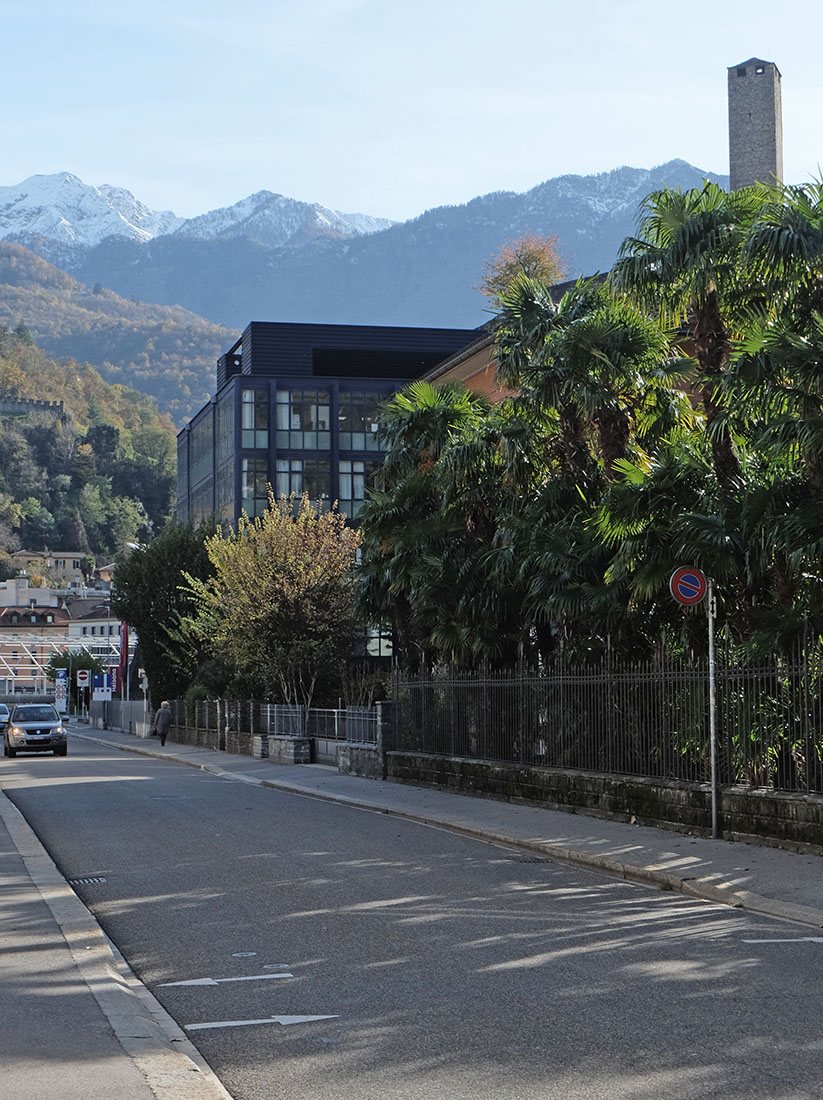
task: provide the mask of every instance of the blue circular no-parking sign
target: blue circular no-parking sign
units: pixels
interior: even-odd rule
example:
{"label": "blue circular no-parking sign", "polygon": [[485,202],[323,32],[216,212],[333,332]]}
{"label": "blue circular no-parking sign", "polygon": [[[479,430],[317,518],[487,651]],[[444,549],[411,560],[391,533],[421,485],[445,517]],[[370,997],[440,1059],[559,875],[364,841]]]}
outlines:
{"label": "blue circular no-parking sign", "polygon": [[670,581],[670,591],[675,600],[685,605],[694,605],[699,603],[706,595],[708,584],[705,576],[700,570],[689,567],[679,567],[672,575]]}

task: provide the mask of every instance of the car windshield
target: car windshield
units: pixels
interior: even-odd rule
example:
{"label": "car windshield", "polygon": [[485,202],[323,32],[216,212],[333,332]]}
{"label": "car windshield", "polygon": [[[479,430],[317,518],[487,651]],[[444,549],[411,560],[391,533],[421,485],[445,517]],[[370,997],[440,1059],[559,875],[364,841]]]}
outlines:
{"label": "car windshield", "polygon": [[53,706],[42,705],[44,706],[16,706],[13,713],[13,721],[22,723],[33,722],[50,722],[59,720],[58,714]]}

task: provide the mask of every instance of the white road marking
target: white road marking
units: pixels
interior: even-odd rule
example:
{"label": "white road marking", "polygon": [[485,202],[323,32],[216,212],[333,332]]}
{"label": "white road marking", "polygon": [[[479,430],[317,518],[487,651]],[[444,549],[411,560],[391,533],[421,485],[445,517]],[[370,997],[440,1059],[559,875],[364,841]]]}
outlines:
{"label": "white road marking", "polygon": [[161,983],[162,986],[213,986],[224,983],[263,980],[267,980],[293,977],[292,973],[270,973],[238,977],[223,978],[223,979],[204,978],[165,983]]}
{"label": "white road marking", "polygon": [[806,942],[823,943],[823,937],[794,937],[796,938],[773,939],[745,939],[741,942],[754,944],[765,943],[793,943]]}
{"label": "white road marking", "polygon": [[322,1015],[320,1016],[273,1016],[268,1018],[236,1021],[221,1021],[184,1025],[184,1030],[199,1030],[226,1027],[237,1027],[266,1024],[277,1023],[283,1026],[339,1018],[337,1015]]}
{"label": "white road marking", "polygon": [[235,952],[237,953],[232,953],[232,957],[244,958],[256,956],[257,952]]}

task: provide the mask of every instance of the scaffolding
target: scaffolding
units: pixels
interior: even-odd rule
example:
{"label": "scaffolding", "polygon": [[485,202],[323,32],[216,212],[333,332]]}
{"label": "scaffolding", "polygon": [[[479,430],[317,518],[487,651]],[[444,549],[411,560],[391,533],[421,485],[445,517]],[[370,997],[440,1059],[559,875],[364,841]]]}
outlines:
{"label": "scaffolding", "polygon": [[[119,636],[85,637],[63,631],[50,633],[24,632],[3,632],[0,636],[0,694],[10,695],[46,692],[50,682],[45,670],[53,656],[82,652],[89,654],[107,668],[119,665],[121,656]],[[134,655],[136,638],[133,634],[129,642],[129,662]]]}

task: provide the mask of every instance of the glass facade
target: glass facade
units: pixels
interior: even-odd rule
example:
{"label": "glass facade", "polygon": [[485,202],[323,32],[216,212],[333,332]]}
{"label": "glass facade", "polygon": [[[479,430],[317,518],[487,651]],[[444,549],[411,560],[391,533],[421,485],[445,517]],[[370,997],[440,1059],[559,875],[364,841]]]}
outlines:
{"label": "glass facade", "polygon": [[191,511],[190,520],[196,525],[214,515],[214,479],[210,476],[199,484],[191,493]]}
{"label": "glass facade", "polygon": [[214,464],[213,429],[214,406],[208,406],[205,413],[197,423],[193,425],[190,431],[190,486],[195,487],[205,476],[213,474]]}
{"label": "glass facade", "polygon": [[188,455],[189,439],[189,432],[182,432],[178,438],[177,453],[177,494],[178,502],[188,503],[189,477]]}
{"label": "glass facade", "polygon": [[219,401],[216,407],[215,442],[215,465],[220,467],[220,464],[233,456],[235,443],[234,436],[235,399],[234,391],[230,389]]}
{"label": "glass facade", "polygon": [[277,390],[277,447],[304,450],[329,450],[331,445],[330,416],[330,390]]}
{"label": "glass facade", "polygon": [[372,392],[357,392],[341,391],[339,398],[339,411],[338,416],[340,449],[346,451],[376,451],[380,449],[378,439],[379,415],[381,405],[388,396]]}
{"label": "glass facade", "polygon": [[276,493],[278,497],[287,497],[294,493],[299,498],[305,491],[312,502],[322,501],[328,504],[330,492],[330,472],[328,462],[320,460],[312,460],[285,458],[277,460]]}
{"label": "glass facade", "polygon": [[245,449],[267,449],[269,445],[269,395],[268,390],[260,389],[244,389],[242,393],[241,446]]}
{"label": "glass facade", "polygon": [[215,481],[215,510],[217,519],[224,523],[231,523],[235,520],[234,505],[234,477],[235,465],[233,459],[231,459],[218,468]]}
{"label": "glass facade", "polygon": [[243,458],[241,469],[241,501],[242,509],[250,519],[261,515],[268,505],[268,464],[265,458]]}

